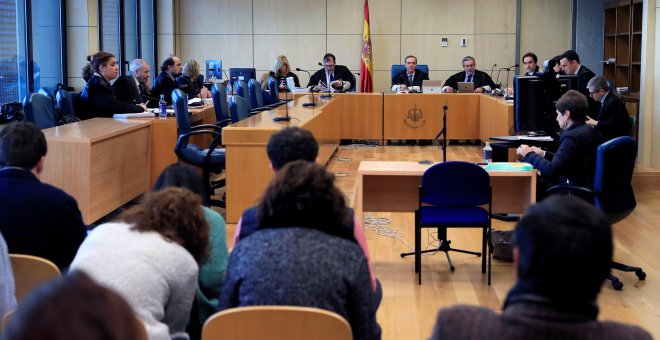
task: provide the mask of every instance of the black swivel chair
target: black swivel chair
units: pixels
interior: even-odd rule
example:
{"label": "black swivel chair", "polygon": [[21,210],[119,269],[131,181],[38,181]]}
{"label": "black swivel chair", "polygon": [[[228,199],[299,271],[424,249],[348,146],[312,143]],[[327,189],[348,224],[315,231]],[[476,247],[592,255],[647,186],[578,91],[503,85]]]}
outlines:
{"label": "black swivel chair", "polygon": [[212,97],[216,119],[216,125],[223,127],[228,126],[231,122],[231,117],[229,109],[229,104],[227,100],[226,92],[226,88],[222,83],[213,84],[212,91]]}
{"label": "black swivel chair", "polygon": [[[451,272],[455,270],[448,252],[452,251],[480,256],[484,254],[482,261],[482,273],[486,273],[488,267],[488,285],[491,281],[491,261],[488,249],[488,237],[491,227],[491,195],[490,176],[483,168],[472,163],[454,161],[435,164],[424,172],[419,190],[419,207],[415,212],[415,251],[411,253],[402,253],[401,257],[415,254],[415,272],[419,273],[419,284],[421,284],[421,253],[444,251],[447,258]],[[451,241],[447,239],[447,230],[449,228],[482,228],[482,253],[451,248]],[[437,227],[440,244],[437,248],[426,250],[421,250],[421,228]],[[488,266],[485,261],[488,255]],[[487,210],[482,205],[488,205]]]}
{"label": "black swivel chair", "polygon": [[56,97],[57,106],[60,110],[60,115],[58,119],[58,125],[67,124],[80,121],[80,119],[75,116],[74,107],[74,103],[77,99],[80,93],[74,92],[70,92],[63,89],[57,90]]}
{"label": "black swivel chair", "polygon": [[[634,192],[631,183],[637,151],[637,146],[634,140],[628,136],[622,136],[610,140],[600,145],[597,149],[596,162],[593,190],[582,187],[560,185],[549,188],[548,193],[560,193],[576,194],[583,198],[585,194],[593,198],[593,203],[606,214],[611,224],[621,221],[635,209],[636,203]],[[634,272],[641,281],[647,277],[642,268],[630,266],[612,261],[612,268],[627,272]],[[614,289],[619,290],[623,289],[623,284],[615,275],[610,275],[609,279]]]}
{"label": "black swivel chair", "polygon": [[[188,111],[187,96],[182,90],[175,89],[172,94],[172,99],[179,131],[179,136],[174,150],[177,156],[185,162],[201,168],[203,172],[203,179],[207,194],[205,198],[205,204],[214,206],[225,207],[224,201],[210,199],[215,189],[224,185],[224,180],[212,183],[210,180],[210,173],[220,173],[225,167],[225,149],[221,147],[222,143],[221,127],[211,124],[204,124],[191,127],[190,116]],[[197,135],[209,135],[214,138],[207,148],[203,148],[197,145],[189,143],[190,137]]]}
{"label": "black swivel chair", "polygon": [[26,120],[31,122],[41,129],[51,128],[57,125],[56,116],[56,111],[53,100],[47,96],[40,93],[31,93],[25,97],[23,103],[23,108]]}

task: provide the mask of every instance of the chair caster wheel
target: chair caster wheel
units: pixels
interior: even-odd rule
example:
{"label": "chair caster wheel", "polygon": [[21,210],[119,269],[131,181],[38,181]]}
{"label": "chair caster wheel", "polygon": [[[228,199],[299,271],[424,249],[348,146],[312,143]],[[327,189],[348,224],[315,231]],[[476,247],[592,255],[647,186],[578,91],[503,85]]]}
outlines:
{"label": "chair caster wheel", "polygon": [[613,288],[617,291],[621,291],[623,287],[623,283],[619,280],[613,280],[612,283]]}
{"label": "chair caster wheel", "polygon": [[645,280],[646,276],[646,273],[641,270],[637,270],[639,271],[635,271],[636,276],[641,280]]}

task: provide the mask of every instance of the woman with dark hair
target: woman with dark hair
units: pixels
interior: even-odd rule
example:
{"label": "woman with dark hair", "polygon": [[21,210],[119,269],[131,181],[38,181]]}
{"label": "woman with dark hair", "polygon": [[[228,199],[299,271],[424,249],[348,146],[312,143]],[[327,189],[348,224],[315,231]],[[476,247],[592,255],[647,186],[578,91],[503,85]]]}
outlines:
{"label": "woman with dark hair", "polygon": [[143,327],[130,306],[119,294],[94,282],[88,275],[80,271],[74,271],[62,277],[54,280],[37,289],[26,298],[13,316],[5,331],[2,338],[6,340],[30,340],[34,339],[67,340],[145,340]]}
{"label": "woman with dark hair", "polygon": [[90,71],[83,69],[83,75],[87,74],[91,71],[93,74],[89,80],[80,95],[77,115],[82,119],[87,119],[97,117],[111,117],[115,113],[135,113],[147,111],[147,107],[143,104],[138,105],[125,103],[115,97],[115,93],[109,82],[118,77],[118,68],[115,56],[107,52],[102,51],[92,55],[88,56],[87,60],[89,61]]}
{"label": "woman with dark hair", "polygon": [[208,228],[199,196],[183,188],[168,188],[158,192],[148,194],[143,204],[136,205],[120,215],[120,221],[106,223],[95,228],[84,241],[71,265],[70,269],[84,271],[97,281],[117,291],[125,298],[144,322],[150,339],[189,338],[185,332],[197,285],[198,265],[206,260],[208,253]]}
{"label": "woman with dark hair", "polygon": [[[203,206],[204,215],[209,226],[209,257],[200,265],[197,292],[197,300],[198,308],[190,320],[199,320],[197,327],[200,331],[205,320],[218,310],[219,304],[219,295],[225,277],[228,258],[228,251],[226,237],[226,226],[223,217],[211,208]],[[169,187],[177,187],[189,189],[201,198],[206,196],[202,177],[195,169],[184,164],[175,163],[164,169],[155,182],[153,191],[159,191]]]}
{"label": "woman with dark hair", "polygon": [[242,240],[233,250],[229,260],[226,280],[221,293],[220,309],[253,305],[287,305],[316,307],[332,311],[342,316],[350,323],[354,339],[379,339],[381,331],[376,321],[376,310],[366,257],[355,240],[351,230],[343,227],[348,211],[343,195],[334,185],[334,176],[319,165],[302,159],[287,164],[277,172],[257,208],[260,229]]}

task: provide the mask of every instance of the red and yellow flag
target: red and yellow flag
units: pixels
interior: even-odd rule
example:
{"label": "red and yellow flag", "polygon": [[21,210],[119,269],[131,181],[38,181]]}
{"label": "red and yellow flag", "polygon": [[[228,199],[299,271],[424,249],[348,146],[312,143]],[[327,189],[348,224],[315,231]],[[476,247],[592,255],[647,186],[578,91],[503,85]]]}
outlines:
{"label": "red and yellow flag", "polygon": [[360,92],[372,92],[373,88],[372,73],[372,51],[370,35],[369,19],[368,0],[365,0],[363,30],[363,36],[361,53],[360,80]]}

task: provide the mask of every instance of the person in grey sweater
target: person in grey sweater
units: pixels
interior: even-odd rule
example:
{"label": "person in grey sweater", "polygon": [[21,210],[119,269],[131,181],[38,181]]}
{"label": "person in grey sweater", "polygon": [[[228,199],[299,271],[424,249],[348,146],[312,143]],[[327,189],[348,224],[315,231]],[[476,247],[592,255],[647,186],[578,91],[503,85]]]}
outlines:
{"label": "person in grey sweater", "polygon": [[220,309],[242,306],[259,305],[287,305],[315,307],[332,311],[342,316],[349,322],[355,339],[380,339],[381,330],[376,320],[376,311],[366,257],[353,236],[352,231],[342,226],[349,212],[342,194],[333,184],[334,176],[315,163],[299,160],[288,164],[278,172],[266,191],[257,208],[260,229],[240,242],[233,250],[229,260],[227,275],[220,299]]}
{"label": "person in grey sweater", "polygon": [[99,226],[85,239],[71,265],[70,269],[84,271],[101,284],[113,289],[126,299],[145,324],[150,340],[171,339],[188,339],[189,335],[185,332],[196,291],[198,277],[198,263],[203,262],[208,254],[208,227],[199,196],[186,189],[178,188],[168,188],[148,195],[145,202],[126,211],[120,216],[121,222],[107,223]]}

